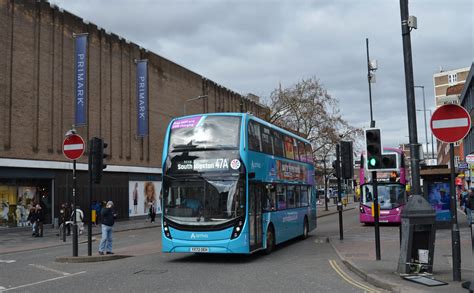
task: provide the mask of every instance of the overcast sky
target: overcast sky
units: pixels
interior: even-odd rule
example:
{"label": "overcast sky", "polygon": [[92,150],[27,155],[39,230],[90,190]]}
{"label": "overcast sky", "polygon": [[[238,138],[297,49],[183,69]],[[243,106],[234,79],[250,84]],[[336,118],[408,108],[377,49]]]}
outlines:
{"label": "overcast sky", "polygon": [[[342,116],[353,126],[367,128],[370,120],[367,75],[365,39],[369,37],[370,59],[377,59],[379,68],[376,73],[376,82],[372,87],[374,119],[382,131],[383,145],[392,146],[408,142],[408,130],[399,0],[332,0],[319,1],[281,0],[277,1],[259,0],[174,0],[170,1],[152,0],[50,0],[55,4],[109,31],[117,34],[153,52],[177,63],[226,87],[242,94],[253,93],[265,99],[281,83],[283,87],[289,87],[303,78],[318,77],[332,96],[338,97]],[[409,12],[418,18],[418,29],[412,31],[411,36],[415,85],[425,85],[426,109],[434,109],[433,74],[439,71],[440,67],[446,70],[469,67],[474,59],[474,0],[414,0],[409,2]],[[425,128],[422,112],[418,112],[418,142],[425,143]],[[421,88],[415,91],[417,108],[423,109],[423,102]],[[428,136],[430,136],[428,112]]]}

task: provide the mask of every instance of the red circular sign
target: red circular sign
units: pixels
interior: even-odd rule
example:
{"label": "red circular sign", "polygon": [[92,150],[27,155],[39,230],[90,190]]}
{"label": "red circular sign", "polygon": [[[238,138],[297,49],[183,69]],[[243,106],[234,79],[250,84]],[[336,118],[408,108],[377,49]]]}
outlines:
{"label": "red circular sign", "polygon": [[433,134],[437,139],[446,143],[453,143],[458,141],[464,138],[468,133],[471,127],[471,121],[469,113],[462,107],[458,105],[452,104],[448,104],[440,107],[434,112],[431,118],[430,124],[431,128]]}
{"label": "red circular sign", "polygon": [[75,160],[81,157],[84,152],[85,146],[84,140],[83,140],[81,136],[74,134],[73,134],[66,137],[63,142],[63,152],[66,157],[67,158],[71,160]]}

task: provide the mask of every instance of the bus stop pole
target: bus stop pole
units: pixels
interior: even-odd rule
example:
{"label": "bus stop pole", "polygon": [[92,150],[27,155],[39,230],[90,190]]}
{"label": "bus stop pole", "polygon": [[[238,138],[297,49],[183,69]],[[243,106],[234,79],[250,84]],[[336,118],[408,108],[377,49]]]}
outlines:
{"label": "bus stop pole", "polygon": [[73,216],[74,214],[73,221],[73,256],[76,257],[78,256],[78,231],[77,227],[76,202],[76,160],[73,160],[73,184],[72,188],[73,202]]}
{"label": "bus stop pole", "polygon": [[452,250],[453,272],[453,281],[461,281],[461,277],[460,240],[460,233],[457,220],[456,195],[455,188],[455,184],[454,147],[454,143],[450,143],[450,161],[451,177],[450,183],[451,209],[452,245]]}

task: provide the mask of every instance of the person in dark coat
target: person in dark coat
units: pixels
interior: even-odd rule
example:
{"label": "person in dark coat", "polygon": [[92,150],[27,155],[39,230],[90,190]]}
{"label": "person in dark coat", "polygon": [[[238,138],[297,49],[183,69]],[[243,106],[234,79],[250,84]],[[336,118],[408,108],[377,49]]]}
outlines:
{"label": "person in dark coat", "polygon": [[36,234],[37,216],[35,207],[32,207],[29,211],[28,218],[27,216],[27,220],[32,226],[32,236],[35,236]]}
{"label": "person in dark coat", "polygon": [[43,226],[45,215],[44,216],[44,211],[40,205],[38,204],[36,207],[36,224],[37,222],[36,229],[36,233],[35,237],[43,237]]}
{"label": "person in dark coat", "polygon": [[116,215],[114,209],[114,205],[112,201],[108,201],[105,207],[101,211],[102,231],[102,235],[98,250],[100,255],[109,254],[113,254],[112,249],[112,228],[115,222]]}
{"label": "person in dark coat", "polygon": [[474,190],[471,188],[470,192],[469,190],[469,195],[466,200],[466,204],[465,205],[467,218],[469,227],[472,225],[473,221],[472,219],[474,211]]}

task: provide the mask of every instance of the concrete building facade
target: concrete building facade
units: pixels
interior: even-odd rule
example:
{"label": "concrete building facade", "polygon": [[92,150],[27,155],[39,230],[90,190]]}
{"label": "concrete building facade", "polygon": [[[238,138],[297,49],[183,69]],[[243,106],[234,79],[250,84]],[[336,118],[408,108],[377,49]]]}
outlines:
{"label": "concrete building facade", "polygon": [[[11,226],[19,225],[25,210],[35,201],[47,207],[47,222],[53,222],[57,215],[60,203],[71,201],[72,163],[62,155],[62,144],[65,134],[74,124],[74,33],[88,33],[87,125],[76,128],[78,134],[87,140],[95,136],[103,138],[108,144],[108,166],[105,171],[102,183],[94,188],[93,200],[114,200],[121,218],[130,217],[130,182],[161,181],[161,155],[166,128],[171,118],[183,115],[184,108],[188,114],[208,112],[250,112],[264,119],[270,110],[260,103],[257,96],[244,96],[141,47],[80,18],[45,1],[24,1],[0,0],[0,98],[0,186],[1,224]],[[148,59],[149,136],[137,137],[136,80],[136,70],[135,63],[136,59]],[[79,205],[84,209],[88,206],[87,153],[78,160],[78,181],[76,193]],[[199,96],[206,96],[200,99],[188,101]]]}

